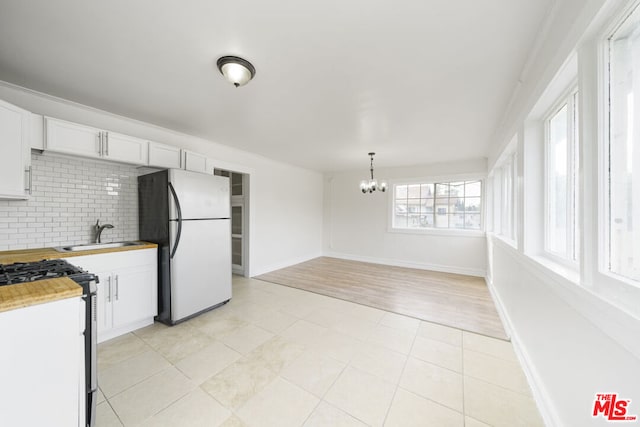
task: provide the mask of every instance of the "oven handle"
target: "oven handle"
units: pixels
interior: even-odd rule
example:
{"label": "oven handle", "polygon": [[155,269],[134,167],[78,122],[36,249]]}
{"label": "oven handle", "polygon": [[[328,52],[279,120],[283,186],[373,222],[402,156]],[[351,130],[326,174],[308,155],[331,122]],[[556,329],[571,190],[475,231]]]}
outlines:
{"label": "oven handle", "polygon": [[173,258],[177,250],[179,243],[181,235],[182,225],[182,220],[183,222],[180,204],[175,189],[170,181],[168,185],[173,198],[174,198],[175,203],[178,217],[177,222],[178,228],[175,243],[170,255],[171,260]]}

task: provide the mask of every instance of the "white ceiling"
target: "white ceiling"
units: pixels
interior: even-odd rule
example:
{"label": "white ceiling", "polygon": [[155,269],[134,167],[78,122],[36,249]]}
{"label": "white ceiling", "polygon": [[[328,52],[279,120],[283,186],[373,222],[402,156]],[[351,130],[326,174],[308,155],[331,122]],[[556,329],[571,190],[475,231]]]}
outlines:
{"label": "white ceiling", "polygon": [[[367,151],[377,151],[376,166],[387,167],[486,157],[492,132],[503,114],[551,0],[325,0],[321,1],[281,0],[258,1],[172,0],[0,0],[0,79],[15,84],[315,170],[326,171],[368,167]],[[237,89],[223,79],[214,66],[218,56],[238,55],[254,63],[258,74],[248,85]]]}

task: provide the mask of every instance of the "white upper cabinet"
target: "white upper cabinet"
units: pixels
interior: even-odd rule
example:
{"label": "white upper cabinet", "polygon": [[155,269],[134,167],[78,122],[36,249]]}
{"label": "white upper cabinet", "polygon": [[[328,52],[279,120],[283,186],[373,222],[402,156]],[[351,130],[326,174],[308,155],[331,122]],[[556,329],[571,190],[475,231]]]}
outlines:
{"label": "white upper cabinet", "polygon": [[47,117],[45,119],[45,149],[48,150],[85,157],[100,158],[102,154],[101,133],[99,129]]}
{"label": "white upper cabinet", "polygon": [[172,146],[155,142],[149,142],[149,153],[148,158],[149,162],[149,166],[153,167],[181,169],[181,149],[177,147]]}
{"label": "white upper cabinet", "polygon": [[183,150],[183,165],[185,170],[194,171],[196,172],[207,173],[207,159],[204,155],[186,150]]}
{"label": "white upper cabinet", "polygon": [[139,165],[148,165],[148,141],[141,139],[113,132],[104,131],[100,129],[52,118],[45,117],[45,150],[92,158],[98,158]]}
{"label": "white upper cabinet", "polygon": [[148,146],[149,142],[145,140],[113,132],[103,132],[102,138],[103,152],[103,158],[111,160],[142,165],[148,165]]}
{"label": "white upper cabinet", "polygon": [[26,199],[30,193],[31,182],[30,149],[29,131],[31,123],[31,113],[4,101],[0,101],[0,199]]}

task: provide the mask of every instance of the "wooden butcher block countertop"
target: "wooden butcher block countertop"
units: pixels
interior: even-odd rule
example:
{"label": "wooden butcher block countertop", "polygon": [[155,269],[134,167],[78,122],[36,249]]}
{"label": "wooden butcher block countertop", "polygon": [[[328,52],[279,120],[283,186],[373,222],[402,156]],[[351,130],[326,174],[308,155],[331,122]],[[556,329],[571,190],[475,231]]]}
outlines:
{"label": "wooden butcher block countertop", "polygon": [[[82,295],[82,287],[73,280],[65,277],[17,284],[0,286],[0,312],[68,298]],[[19,262],[33,262],[45,260],[57,259],[88,255],[144,249],[157,248],[156,244],[141,241],[141,245],[70,252],[60,252],[52,248],[44,248],[7,251],[0,251],[0,264],[11,264]]]}

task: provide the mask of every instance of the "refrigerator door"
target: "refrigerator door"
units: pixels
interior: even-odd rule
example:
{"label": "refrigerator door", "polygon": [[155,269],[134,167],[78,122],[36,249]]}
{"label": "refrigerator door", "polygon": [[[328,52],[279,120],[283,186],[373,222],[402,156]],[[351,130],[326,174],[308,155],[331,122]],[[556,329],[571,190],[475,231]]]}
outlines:
{"label": "refrigerator door", "polygon": [[[175,254],[171,261],[171,321],[177,322],[230,299],[231,295],[231,261],[230,220],[225,219],[217,220],[190,220],[183,221],[180,241]],[[171,222],[172,238],[175,238],[177,223]]]}
{"label": "refrigerator door", "polygon": [[[169,169],[169,180],[175,191],[182,213],[182,219],[230,218],[230,206],[229,179],[225,177],[210,175],[206,174],[175,169]],[[177,208],[175,198],[170,194],[169,199],[170,206],[169,211],[170,219],[177,220]]]}

